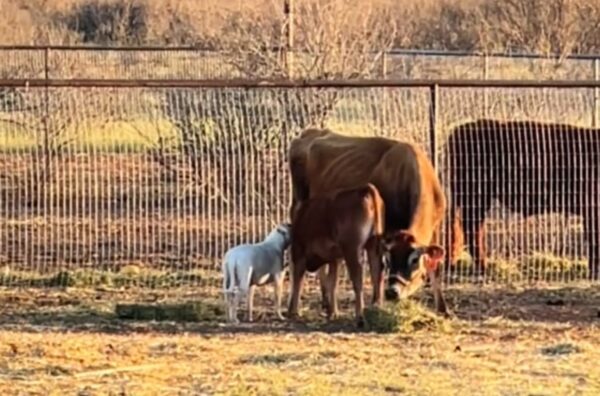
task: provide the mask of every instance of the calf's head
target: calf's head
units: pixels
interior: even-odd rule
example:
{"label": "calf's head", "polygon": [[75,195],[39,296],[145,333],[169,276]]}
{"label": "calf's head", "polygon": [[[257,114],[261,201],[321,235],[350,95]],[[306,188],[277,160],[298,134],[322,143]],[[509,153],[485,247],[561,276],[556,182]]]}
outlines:
{"label": "calf's head", "polygon": [[389,252],[389,275],[388,282],[385,292],[385,299],[391,301],[396,301],[408,297],[419,289],[423,283],[428,273],[434,272],[444,256],[444,249],[438,245],[419,245],[416,241],[414,236],[408,232],[402,230],[389,237],[384,240],[385,249]]}

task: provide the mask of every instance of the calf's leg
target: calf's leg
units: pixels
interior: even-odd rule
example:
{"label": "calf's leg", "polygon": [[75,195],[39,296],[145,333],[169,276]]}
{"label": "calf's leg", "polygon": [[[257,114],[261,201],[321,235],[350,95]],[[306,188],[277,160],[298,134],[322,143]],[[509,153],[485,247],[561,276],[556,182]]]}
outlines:
{"label": "calf's leg", "polygon": [[300,295],[302,290],[303,282],[304,275],[306,271],[304,260],[298,259],[300,260],[293,260],[292,269],[292,288],[290,297],[289,301],[288,312],[288,318],[297,318],[299,315]]}
{"label": "calf's leg", "polygon": [[328,295],[328,272],[332,270],[329,264],[324,264],[318,271],[318,276],[320,285],[321,295],[321,307],[324,312],[330,312],[331,309],[330,302]]}
{"label": "calf's leg", "polygon": [[328,307],[327,314],[329,320],[335,319],[339,315],[337,300],[336,296],[337,292],[338,281],[338,277],[339,261],[332,261],[329,265],[329,270],[328,274],[327,285],[328,293],[325,295],[328,300]]}
{"label": "calf's leg", "polygon": [[364,308],[363,283],[363,277],[362,268],[360,264],[360,260],[359,251],[352,249],[354,250],[345,255],[346,264],[353,286],[355,297],[355,315],[358,327],[361,328],[364,326],[364,318],[363,314]]}
{"label": "calf's leg", "polygon": [[369,264],[371,279],[373,290],[372,305],[382,305],[383,301],[384,278],[383,275],[383,265],[382,258],[383,250],[380,248],[379,243],[376,239],[372,238],[366,245],[367,255]]}

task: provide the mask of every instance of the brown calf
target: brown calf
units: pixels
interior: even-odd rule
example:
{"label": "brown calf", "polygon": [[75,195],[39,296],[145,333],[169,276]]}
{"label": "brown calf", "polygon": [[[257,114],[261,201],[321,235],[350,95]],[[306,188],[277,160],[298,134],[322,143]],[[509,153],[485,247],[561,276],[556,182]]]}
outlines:
{"label": "brown calf", "polygon": [[384,204],[376,187],[370,184],[361,187],[339,191],[331,195],[314,197],[299,203],[293,212],[291,249],[292,263],[292,289],[288,313],[291,318],[298,316],[300,295],[303,283],[303,278],[306,271],[315,272],[329,262],[329,271],[326,284],[327,312],[329,319],[337,316],[337,304],[336,297],[338,263],[344,258],[352,282],[355,295],[355,313],[359,328],[364,324],[363,313],[364,306],[362,270],[360,262],[360,255],[363,249],[367,250],[373,286],[374,302],[381,303],[383,291],[383,279],[381,257],[382,252],[380,239],[384,232]]}

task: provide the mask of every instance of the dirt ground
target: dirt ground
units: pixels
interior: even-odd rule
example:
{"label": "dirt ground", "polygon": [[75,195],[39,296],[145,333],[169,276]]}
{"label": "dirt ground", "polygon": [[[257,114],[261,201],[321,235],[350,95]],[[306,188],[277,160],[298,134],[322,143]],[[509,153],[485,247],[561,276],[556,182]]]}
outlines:
{"label": "dirt ground", "polygon": [[[448,321],[447,329],[422,330],[411,333],[382,334],[359,331],[352,327],[352,294],[341,295],[342,318],[329,324],[318,315],[317,293],[311,290],[303,301],[303,319],[299,322],[279,322],[273,319],[270,288],[259,291],[256,306],[259,316],[256,323],[231,326],[219,321],[187,323],[119,320],[114,314],[115,302],[158,302],[194,298],[194,293],[145,291],[141,292],[82,289],[2,289],[0,295],[0,394],[45,395],[327,395],[335,393],[346,395],[483,395],[595,395],[600,393],[600,286],[577,285],[563,288],[501,288],[466,286],[449,288],[446,294],[457,318]],[[424,305],[431,307],[430,293],[424,290],[415,298]]]}

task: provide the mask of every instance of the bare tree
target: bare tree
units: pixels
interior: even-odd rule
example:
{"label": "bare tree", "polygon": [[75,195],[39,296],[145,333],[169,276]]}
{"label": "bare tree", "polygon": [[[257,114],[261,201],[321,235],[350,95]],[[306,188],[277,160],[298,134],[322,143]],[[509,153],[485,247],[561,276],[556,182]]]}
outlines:
{"label": "bare tree", "polygon": [[482,23],[480,31],[480,39],[486,47],[496,50],[515,50],[526,52],[560,55],[560,62],[567,54],[592,50],[587,38],[597,35],[599,31],[600,21],[598,17],[600,9],[600,5],[597,1],[581,0],[506,0],[502,2],[486,0],[479,10]]}

